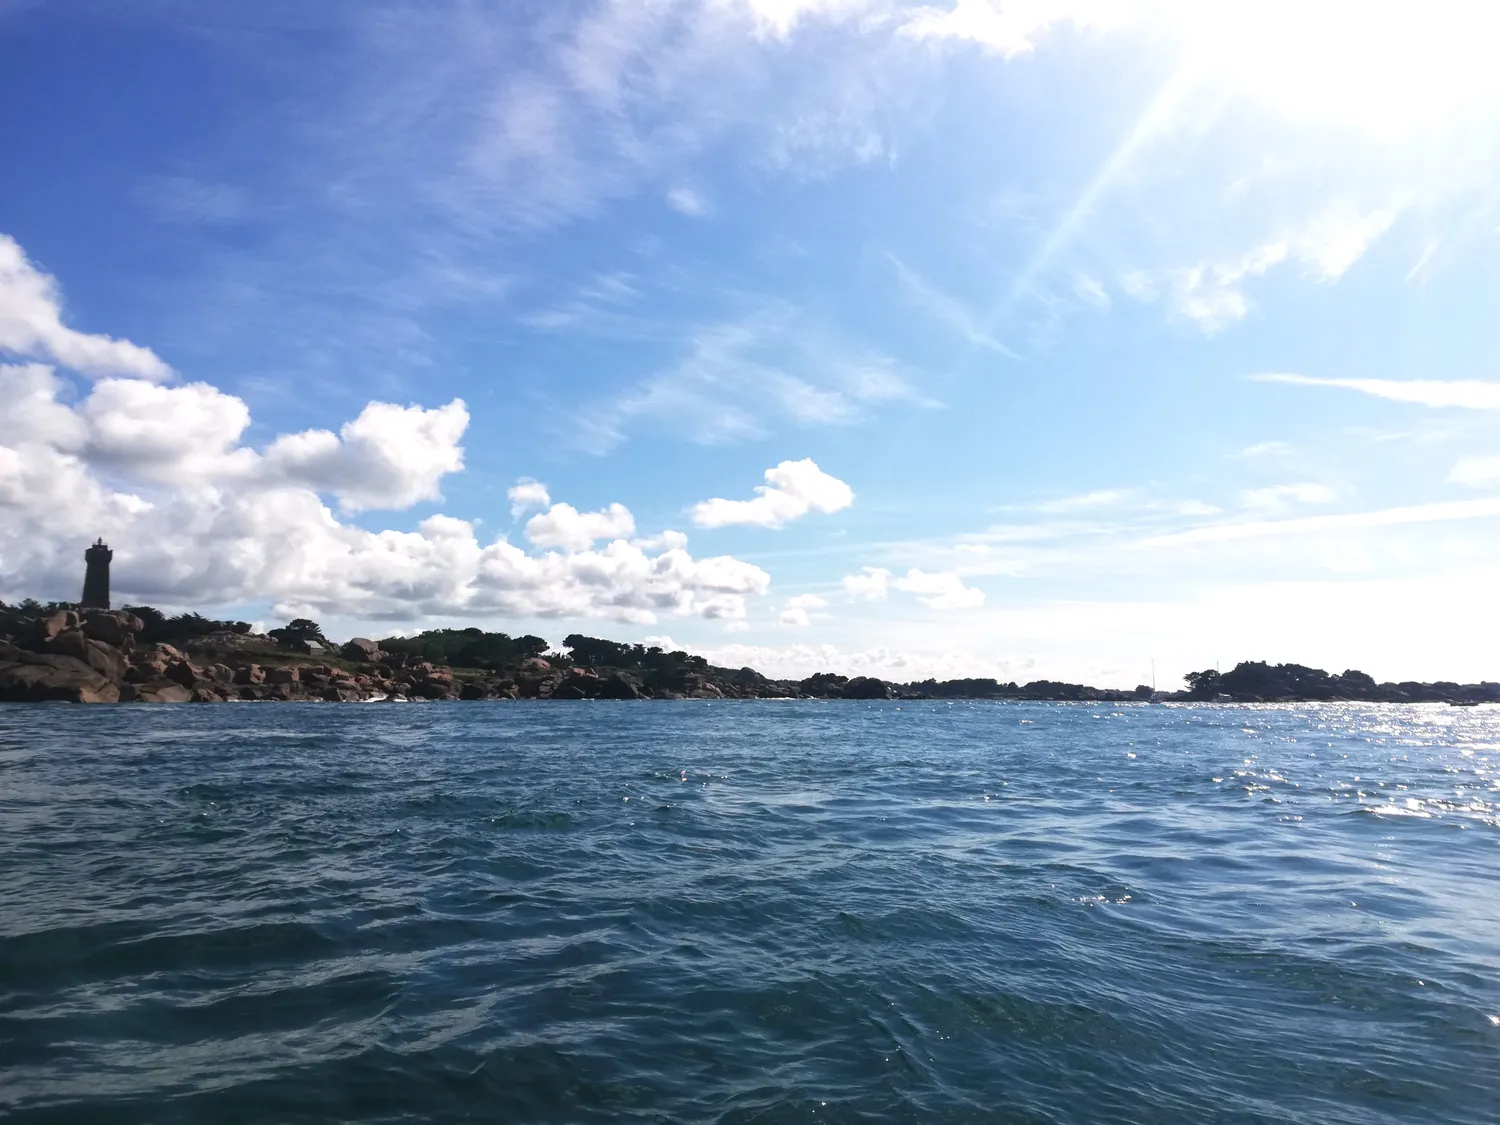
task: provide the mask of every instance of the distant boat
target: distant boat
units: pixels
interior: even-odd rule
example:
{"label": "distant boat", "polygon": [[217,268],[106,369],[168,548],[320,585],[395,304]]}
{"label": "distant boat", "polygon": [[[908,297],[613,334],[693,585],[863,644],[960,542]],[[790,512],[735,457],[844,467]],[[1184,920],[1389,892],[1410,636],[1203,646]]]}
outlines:
{"label": "distant boat", "polygon": [[1479,701],[1469,700],[1449,700],[1449,705],[1459,707],[1474,707],[1479,705]]}

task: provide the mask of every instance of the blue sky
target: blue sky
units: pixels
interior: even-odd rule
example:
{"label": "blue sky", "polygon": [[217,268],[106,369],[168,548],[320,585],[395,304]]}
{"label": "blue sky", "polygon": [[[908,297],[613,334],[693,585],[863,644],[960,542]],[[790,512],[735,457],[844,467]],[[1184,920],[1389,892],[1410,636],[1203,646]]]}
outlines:
{"label": "blue sky", "polygon": [[102,533],[116,549],[116,596],[271,621],[305,612],[338,634],[381,633],[458,622],[540,633],[660,639],[770,671],[1067,678],[1126,685],[1247,657],[1360,667],[1382,677],[1495,678],[1493,567],[1500,541],[1500,317],[1496,317],[1500,82],[1486,53],[1500,23],[1483,5],[933,0],[654,0],[634,4],[10,2],[0,11],[0,382],[0,595],[75,596],[83,546]]}

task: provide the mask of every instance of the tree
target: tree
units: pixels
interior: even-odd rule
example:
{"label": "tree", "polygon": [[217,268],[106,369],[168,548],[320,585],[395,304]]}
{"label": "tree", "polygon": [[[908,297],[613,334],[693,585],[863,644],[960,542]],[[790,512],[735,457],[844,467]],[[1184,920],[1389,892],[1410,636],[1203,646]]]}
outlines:
{"label": "tree", "polygon": [[320,626],[312,620],[299,618],[291,621],[284,627],[269,631],[268,635],[281,646],[299,651],[307,651],[311,643],[328,644]]}
{"label": "tree", "polygon": [[521,654],[522,658],[536,657],[547,651],[550,646],[546,640],[534,635],[524,635],[515,639],[515,643]]}
{"label": "tree", "polygon": [[1211,699],[1218,693],[1219,673],[1215,670],[1205,670],[1198,672],[1188,673],[1184,678],[1188,685],[1190,695],[1196,699],[1202,700]]}

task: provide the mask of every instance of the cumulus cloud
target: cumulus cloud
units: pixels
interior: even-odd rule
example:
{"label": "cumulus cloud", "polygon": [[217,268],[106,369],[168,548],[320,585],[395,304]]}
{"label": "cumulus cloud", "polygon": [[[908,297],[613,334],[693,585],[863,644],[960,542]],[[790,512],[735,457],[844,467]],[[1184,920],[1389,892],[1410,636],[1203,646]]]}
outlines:
{"label": "cumulus cloud", "polygon": [[[47,363],[0,365],[0,596],[73,597],[84,545],[100,534],[115,548],[114,580],[121,597],[209,607],[264,600],[310,612],[416,620],[429,616],[598,617],[646,624],[664,617],[698,616],[732,622],[745,618],[747,598],[765,594],[771,579],[761,568],[731,557],[693,558],[679,532],[628,543],[635,521],[619,503],[594,513],[556,504],[531,519],[526,532],[538,555],[501,537],[482,543],[471,520],[432,514],[410,531],[370,530],[340,519],[323,499],[332,496],[343,510],[409,506],[438,496],[441,479],[463,467],[461,440],[469,419],[462,401],[435,408],[372,402],[340,429],[282,435],[260,449],[242,443],[252,421],[245,402],[203,382],[164,387],[144,378],[103,377],[80,399],[72,382]],[[522,481],[521,501],[544,504],[549,499],[537,483]]]}
{"label": "cumulus cloud", "polygon": [[277,438],[264,453],[268,472],[335,496],[344,510],[403,509],[422,501],[441,499],[439,485],[443,476],[463,469],[463,451],[459,443],[470,418],[462,400],[456,400],[436,409],[371,402],[356,419],[344,425],[337,436],[328,430],[312,430]]}
{"label": "cumulus cloud", "polygon": [[891,582],[893,588],[916,596],[919,601],[930,608],[944,610],[976,608],[984,604],[985,596],[982,591],[965,585],[957,574],[950,572],[929,573],[913,568],[906,575]]}
{"label": "cumulus cloud", "polygon": [[635,526],[632,514],[622,505],[616,502],[597,512],[581,512],[565,502],[551,505],[547,511],[533,516],[526,525],[526,538],[535,545],[544,548],[558,548],[568,551],[583,551],[600,539],[624,539],[634,534]]}
{"label": "cumulus cloud", "polygon": [[946,610],[977,608],[985,603],[984,591],[966,585],[955,572],[927,572],[913,567],[903,576],[897,577],[882,567],[863,567],[860,573],[847,576],[842,580],[843,590],[851,599],[870,601],[885,600],[892,589],[913,595],[923,604],[933,609]]}
{"label": "cumulus cloud", "polygon": [[0,351],[24,358],[54,362],[88,376],[121,375],[157,381],[171,378],[171,369],[149,349],[105,335],[86,334],[67,327],[62,321],[61,297],[55,279],[33,266],[15,239],[0,234]]}
{"label": "cumulus cloud", "polygon": [[511,514],[513,519],[517,519],[527,511],[547,507],[551,501],[547,487],[542,483],[531,478],[521,478],[508,490],[507,495],[511,502]]}
{"label": "cumulus cloud", "polygon": [[255,472],[257,459],[253,451],[239,447],[239,440],[251,421],[245,402],[204,383],[165,387],[136,379],[108,378],[96,383],[78,411],[88,426],[87,452],[91,461],[149,480],[161,481],[249,474]]}
{"label": "cumulus cloud", "polygon": [[787,604],[788,608],[817,609],[827,608],[828,603],[826,599],[816,594],[801,594],[788,599]]}
{"label": "cumulus cloud", "polygon": [[854,600],[873,601],[884,600],[888,595],[890,572],[883,568],[865,566],[859,574],[846,576],[841,583],[846,594]]}
{"label": "cumulus cloud", "polygon": [[710,499],[693,506],[692,517],[696,526],[712,528],[735,525],[744,525],[779,528],[812,512],[831,513],[850,507],[855,495],[846,483],[824,472],[810,458],[799,461],[784,461],[765,472],[766,485],[755,486],[756,498],[749,500]]}
{"label": "cumulus cloud", "polygon": [[816,594],[802,594],[788,599],[783,610],[779,615],[778,622],[784,626],[799,627],[808,627],[811,623],[810,610],[821,610],[828,606],[827,600]]}

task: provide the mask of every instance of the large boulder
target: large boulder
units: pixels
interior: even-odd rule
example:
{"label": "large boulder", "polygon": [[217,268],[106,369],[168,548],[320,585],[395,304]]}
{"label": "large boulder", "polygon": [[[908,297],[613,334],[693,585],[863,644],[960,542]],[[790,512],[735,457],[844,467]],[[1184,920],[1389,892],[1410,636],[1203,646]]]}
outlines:
{"label": "large boulder", "polygon": [[[88,652],[88,637],[77,627],[62,630],[44,639],[45,652],[57,655],[70,657],[86,663]],[[45,627],[63,615],[59,614],[44,623],[44,636],[46,631]]]}
{"label": "large boulder", "polygon": [[265,671],[261,666],[254,664],[246,664],[234,669],[233,682],[239,685],[253,685],[265,683]]}
{"label": "large boulder", "polygon": [[140,633],[144,627],[142,619],[126,611],[111,611],[95,610],[89,612],[82,623],[82,629],[90,638],[120,649],[133,647],[136,634]]}
{"label": "large boulder", "polygon": [[299,682],[299,670],[295,667],[273,667],[266,670],[266,683],[273,685],[291,685]]}
{"label": "large boulder", "polygon": [[340,650],[343,657],[354,662],[365,663],[377,663],[385,656],[376,642],[367,638],[358,637],[350,640]]}
{"label": "large boulder", "polygon": [[51,654],[69,657],[81,661],[108,679],[119,680],[125,676],[129,666],[126,656],[114,647],[91,638],[80,629],[68,629],[54,636],[46,642],[46,651]]}
{"label": "large boulder", "polygon": [[122,689],[122,701],[153,703],[184,703],[192,701],[195,693],[190,689],[170,680],[162,679],[143,684],[131,684]]}
{"label": "large boulder", "polygon": [[184,659],[177,659],[169,662],[165,670],[165,678],[189,690],[195,687],[203,677],[200,670]]}
{"label": "large boulder", "polygon": [[41,620],[39,627],[41,641],[45,643],[51,640],[59,634],[69,629],[77,629],[80,623],[77,612],[69,610],[59,612]]}
{"label": "large boulder", "polygon": [[621,673],[616,673],[601,678],[598,685],[598,698],[605,699],[630,700],[643,698],[640,685],[634,678]]}
{"label": "large boulder", "polygon": [[93,669],[109,679],[117,681],[122,679],[129,668],[126,656],[113,646],[91,639],[88,643],[85,662]]}
{"label": "large boulder", "polygon": [[0,700],[18,702],[61,701],[81,703],[98,703],[117,702],[120,694],[119,687],[78,659],[61,654],[22,652],[19,661],[0,665]]}

